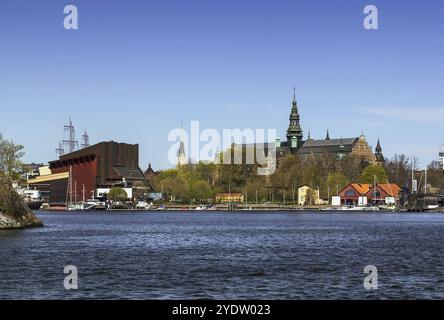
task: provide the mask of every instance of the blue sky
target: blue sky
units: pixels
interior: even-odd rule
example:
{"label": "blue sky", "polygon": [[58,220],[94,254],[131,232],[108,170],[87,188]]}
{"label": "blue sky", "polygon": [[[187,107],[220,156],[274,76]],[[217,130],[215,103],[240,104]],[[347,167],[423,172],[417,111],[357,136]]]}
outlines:
{"label": "blue sky", "polygon": [[[251,0],[175,1],[64,1],[58,0],[36,1],[2,0],[0,6],[0,133],[26,146],[26,161],[46,162],[55,158],[55,148],[63,136],[63,127],[71,114],[80,140],[81,131],[87,129],[93,143],[110,140],[140,144],[140,166],[145,169],[150,161],[156,169],[168,167],[168,150],[173,143],[167,141],[168,133],[183,120],[187,129],[191,120],[199,120],[201,128],[275,128],[281,138],[285,137],[294,84],[301,115],[301,124],[306,136],[309,129],[313,138],[323,138],[328,127],[332,137],[350,137],[365,134],[373,147],[379,134],[385,156],[390,157],[397,153],[418,156],[423,164],[436,158],[443,138],[444,90],[444,3],[440,1],[362,1],[356,0],[318,1],[255,1]],[[379,30],[368,31],[363,28],[363,7],[373,3],[379,8]],[[66,31],[63,27],[63,9],[66,4],[75,4],[79,11],[79,30]]]}

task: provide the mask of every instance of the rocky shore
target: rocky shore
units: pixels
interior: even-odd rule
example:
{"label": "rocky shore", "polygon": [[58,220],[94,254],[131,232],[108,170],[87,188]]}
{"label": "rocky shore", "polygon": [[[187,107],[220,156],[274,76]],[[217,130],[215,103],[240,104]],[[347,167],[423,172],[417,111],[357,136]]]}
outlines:
{"label": "rocky shore", "polygon": [[24,201],[12,187],[6,178],[0,176],[0,230],[7,229],[18,229],[43,226],[42,222],[28,207]]}
{"label": "rocky shore", "polygon": [[21,229],[31,227],[36,227],[43,226],[41,220],[36,217],[32,212],[24,214],[21,218],[17,219],[4,214],[0,211],[0,230],[15,229]]}

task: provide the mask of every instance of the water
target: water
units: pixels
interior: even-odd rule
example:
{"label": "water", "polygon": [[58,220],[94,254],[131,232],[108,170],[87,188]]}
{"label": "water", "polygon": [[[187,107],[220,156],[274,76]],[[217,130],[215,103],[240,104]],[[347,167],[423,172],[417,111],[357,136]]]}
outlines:
{"label": "water", "polygon": [[[257,213],[198,212],[194,213],[177,212],[123,213],[38,213],[46,226],[42,228],[16,231],[0,231],[0,299],[65,299],[89,298],[100,299],[316,299],[391,299],[444,298],[444,214],[395,214]],[[66,291],[63,285],[65,265],[76,265],[79,273],[79,291]],[[368,264],[378,267],[378,290],[366,291],[362,283],[366,275],[363,271]]]}

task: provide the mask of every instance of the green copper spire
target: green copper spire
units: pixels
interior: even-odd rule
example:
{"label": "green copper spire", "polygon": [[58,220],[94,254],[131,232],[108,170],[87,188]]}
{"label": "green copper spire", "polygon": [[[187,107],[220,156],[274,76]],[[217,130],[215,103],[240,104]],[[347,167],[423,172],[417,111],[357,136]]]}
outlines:
{"label": "green copper spire", "polygon": [[[295,91],[295,86],[294,89],[294,94],[293,98],[291,111],[289,119],[290,121],[286,136],[287,137],[287,141],[288,147],[289,145],[291,149],[298,148],[302,145],[303,133],[303,132],[300,125],[300,117],[298,112],[298,108],[296,100]],[[292,138],[295,137],[297,141],[296,147],[293,139],[293,144],[292,142]]]}
{"label": "green copper spire", "polygon": [[346,152],[344,144],[343,146],[342,136],[341,134],[340,144],[338,148],[337,159],[337,160],[341,160],[345,158],[346,156]]}

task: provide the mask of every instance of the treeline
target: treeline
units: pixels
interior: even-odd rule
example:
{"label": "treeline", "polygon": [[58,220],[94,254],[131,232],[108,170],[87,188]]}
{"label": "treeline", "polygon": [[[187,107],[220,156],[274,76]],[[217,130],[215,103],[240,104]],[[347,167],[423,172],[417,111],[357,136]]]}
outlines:
{"label": "treeline", "polygon": [[[384,166],[370,165],[357,158],[349,157],[339,161],[332,155],[326,154],[319,156],[312,155],[303,159],[297,155],[290,155],[281,160],[275,173],[269,176],[261,176],[257,174],[258,165],[240,164],[206,164],[202,163],[183,166],[179,168],[161,171],[155,176],[150,181],[155,190],[167,195],[171,201],[204,203],[213,199],[217,193],[243,193],[248,202],[294,202],[297,198],[297,190],[299,186],[306,185],[319,190],[321,198],[326,199],[337,193],[350,182],[367,183],[396,183],[402,188],[410,188],[412,164],[416,170],[417,162],[404,155],[396,155],[393,159],[387,160]],[[444,188],[444,172],[435,168],[429,168],[428,180],[433,187]]]}

